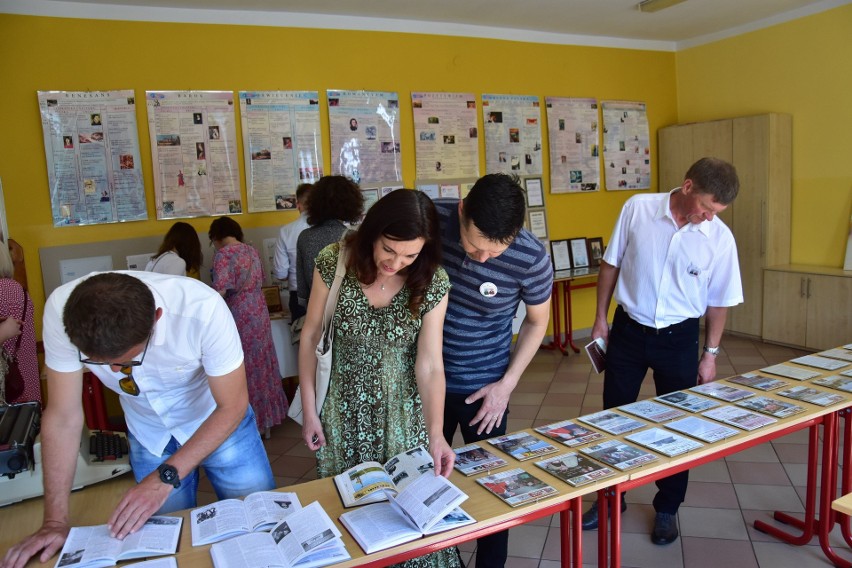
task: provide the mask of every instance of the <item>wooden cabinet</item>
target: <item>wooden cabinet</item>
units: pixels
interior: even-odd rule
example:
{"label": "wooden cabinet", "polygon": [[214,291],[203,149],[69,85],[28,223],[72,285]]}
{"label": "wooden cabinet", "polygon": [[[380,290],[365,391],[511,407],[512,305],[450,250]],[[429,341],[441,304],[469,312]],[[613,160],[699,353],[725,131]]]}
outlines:
{"label": "wooden cabinet", "polygon": [[737,198],[719,217],[731,228],[737,243],[745,302],[729,310],[726,330],[762,337],[764,297],[763,269],[768,266],[790,263],[791,179],[791,116],[779,114],[765,114],[737,118],[671,126],[659,130],[659,168],[660,190],[667,191],[680,185],[689,166],[702,157],[709,156],[729,161],[736,167],[740,181],[740,191]]}
{"label": "wooden cabinet", "polygon": [[852,272],[832,268],[801,265],[788,265],[766,268],[764,276],[764,291],[765,309],[763,313],[763,340],[820,350],[852,342],[852,320],[849,316],[849,307],[852,303]]}

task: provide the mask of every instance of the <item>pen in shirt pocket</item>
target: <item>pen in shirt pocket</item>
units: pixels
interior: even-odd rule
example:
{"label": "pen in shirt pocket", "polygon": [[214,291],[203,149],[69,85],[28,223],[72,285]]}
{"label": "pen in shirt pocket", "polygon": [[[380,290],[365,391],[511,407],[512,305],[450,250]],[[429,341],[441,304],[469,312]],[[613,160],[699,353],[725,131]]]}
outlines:
{"label": "pen in shirt pocket", "polygon": [[689,275],[697,277],[699,276],[701,272],[699,268],[694,265],[694,264],[690,263],[688,267],[687,271]]}

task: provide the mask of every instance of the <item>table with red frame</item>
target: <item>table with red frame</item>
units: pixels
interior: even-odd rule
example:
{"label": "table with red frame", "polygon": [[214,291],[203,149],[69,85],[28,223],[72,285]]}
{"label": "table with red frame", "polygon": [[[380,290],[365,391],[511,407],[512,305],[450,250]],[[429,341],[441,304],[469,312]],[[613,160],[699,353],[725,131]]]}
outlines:
{"label": "table with red frame", "polygon": [[[568,348],[577,353],[581,352],[573,341],[572,308],[572,301],[571,297],[572,291],[587,288],[593,288],[597,286],[598,268],[590,268],[559,271],[554,274],[551,308],[552,313],[553,341],[543,347],[547,349],[557,349],[565,355],[569,355]],[[581,283],[574,283],[577,281],[586,281]],[[563,328],[565,337],[563,341]]]}

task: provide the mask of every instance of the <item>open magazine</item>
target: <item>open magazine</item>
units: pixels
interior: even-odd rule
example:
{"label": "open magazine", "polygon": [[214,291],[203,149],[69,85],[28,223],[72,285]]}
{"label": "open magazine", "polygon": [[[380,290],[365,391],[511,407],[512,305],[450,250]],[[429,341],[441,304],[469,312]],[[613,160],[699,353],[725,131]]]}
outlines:
{"label": "open magazine", "polygon": [[349,559],[351,555],[346,551],[340,532],[319,503],[315,502],[295,512],[273,527],[271,532],[254,532],[216,543],[210,549],[214,568],[242,568],[250,566],[270,568],[314,568],[340,562]]}
{"label": "open magazine", "polygon": [[368,554],[417,539],[424,535],[429,535],[474,523],[474,519],[457,506],[469,497],[443,476],[429,475],[421,475],[410,483],[397,495],[390,495],[388,503],[375,503],[346,512],[341,515],[340,521],[349,531],[364,551]]}
{"label": "open magazine", "polygon": [[387,500],[389,494],[396,494],[402,491],[405,486],[424,473],[433,471],[434,467],[431,456],[425,447],[420,446],[396,455],[384,464],[377,462],[363,462],[337,475],[333,479],[345,508]]}
{"label": "open magazine", "polygon": [[123,541],[110,536],[110,528],[106,525],[72,527],[56,563],[56,568],[71,566],[75,568],[94,568],[114,566],[118,561],[162,555],[175,554],[181,530],[182,517],[152,516],[137,532],[129,534]]}
{"label": "open magazine", "polygon": [[190,514],[192,545],[197,546],[214,543],[237,535],[257,531],[270,530],[274,525],[302,507],[295,493],[266,491],[249,494],[244,500],[234,499],[223,500],[192,510]]}

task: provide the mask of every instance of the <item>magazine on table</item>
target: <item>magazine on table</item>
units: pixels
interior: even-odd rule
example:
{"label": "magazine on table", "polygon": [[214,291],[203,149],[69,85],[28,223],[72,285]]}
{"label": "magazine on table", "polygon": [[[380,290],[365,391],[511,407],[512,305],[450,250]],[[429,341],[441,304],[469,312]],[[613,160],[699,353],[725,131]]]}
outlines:
{"label": "magazine on table", "polygon": [[476,479],[477,482],[510,506],[514,507],[539,500],[550,496],[558,494],[558,490],[520,468],[495,473]]}
{"label": "magazine on table", "polygon": [[314,502],[294,512],[272,528],[271,532],[253,532],[213,544],[209,551],[215,568],[243,568],[249,566],[269,568],[316,568],[340,562],[351,558],[344,545],[340,531],[318,502]]}
{"label": "magazine on table", "polygon": [[580,449],[580,451],[603,463],[610,465],[622,471],[630,469],[658,459],[656,455],[634,446],[623,442],[619,440],[608,440],[598,444],[585,447]]}
{"label": "magazine on table", "polygon": [[845,372],[838,375],[832,375],[815,379],[812,382],[817,385],[828,387],[846,392],[852,392],[852,371],[849,375]]}
{"label": "magazine on table", "polygon": [[551,424],[534,428],[535,431],[545,436],[555,440],[560,441],[567,446],[574,447],[588,443],[603,438],[603,434],[589,429],[570,420],[565,420]]}
{"label": "magazine on table", "polygon": [[748,373],[727,378],[725,380],[732,383],[753,388],[758,390],[769,391],[777,389],[789,385],[787,381],[763,376],[753,373]]}
{"label": "magazine on table", "polygon": [[777,419],[734,406],[723,406],[723,407],[712,409],[703,413],[703,416],[750,431],[775,423]]}
{"label": "magazine on table", "polygon": [[504,452],[521,461],[527,460],[544,455],[557,452],[559,450],[554,446],[530,434],[523,432],[519,432],[490,439],[486,441]]}
{"label": "magazine on table", "polygon": [[662,402],[690,412],[701,412],[719,406],[721,403],[715,400],[695,395],[686,391],[677,391],[656,397],[654,400]]}
{"label": "magazine on table", "polygon": [[579,420],[613,435],[617,435],[632,431],[646,426],[646,424],[629,417],[607,410],[579,417]]}
{"label": "magazine on table", "polygon": [[760,369],[760,371],[771,374],[781,376],[799,381],[803,381],[817,377],[821,375],[821,373],[781,363]]}
{"label": "magazine on table", "polygon": [[456,456],[454,467],[461,473],[467,476],[474,475],[502,467],[506,466],[508,462],[502,458],[493,454],[486,449],[477,444],[472,444],[453,449]]}
{"label": "magazine on table", "polygon": [[714,443],[739,434],[739,430],[728,427],[713,421],[694,416],[689,416],[682,419],[673,421],[666,424],[665,427],[701,440],[707,443]]}
{"label": "magazine on table", "polygon": [[424,475],[418,477],[396,496],[391,495],[388,502],[376,503],[345,512],[340,516],[340,521],[349,531],[364,551],[368,554],[420,538],[425,535],[434,534],[474,523],[474,519],[462,509],[457,506],[469,497],[443,476]]}
{"label": "magazine on table", "polygon": [[693,387],[689,390],[708,396],[729,402],[741,400],[755,395],[753,392],[716,382],[710,382]]}
{"label": "magazine on table", "polygon": [[197,546],[214,543],[241,534],[258,531],[267,531],[280,521],[301,508],[301,504],[296,494],[270,491],[251,493],[244,500],[236,499],[226,499],[192,510],[189,517],[191,528],[192,545]]}
{"label": "magazine on table", "polygon": [[824,407],[839,403],[848,399],[840,394],[826,392],[803,385],[799,385],[788,389],[780,391],[776,394],[789,398],[806,402]]}
{"label": "magazine on table", "polygon": [[834,348],[836,349],[831,349],[815,354],[822,357],[826,357],[833,358],[848,362],[852,362],[852,353],[849,349],[843,348]]}
{"label": "magazine on table", "polygon": [[778,418],[786,418],[800,413],[806,410],[804,407],[791,403],[767,397],[757,396],[749,399],[737,402],[736,405],[745,408],[766,414]]}
{"label": "magazine on table", "polygon": [[124,564],[121,567],[146,568],[178,568],[177,562],[175,556],[168,556],[167,557],[157,558],[136,563]]}
{"label": "magazine on table", "polygon": [[839,374],[846,377],[852,377],[852,369],[844,371],[841,371]]}
{"label": "magazine on table", "polygon": [[801,365],[813,367],[825,370],[832,371],[847,367],[850,363],[847,361],[841,361],[833,358],[823,357],[816,355],[806,355],[790,360],[791,363],[795,363]]}
{"label": "magazine on table", "polygon": [[596,462],[576,452],[570,452],[533,463],[543,470],[575,487],[584,485],[614,475],[615,471]]}
{"label": "magazine on table", "polygon": [[371,461],[359,464],[335,476],[333,480],[345,507],[349,507],[388,500],[388,494],[397,494],[416,478],[427,472],[433,472],[434,468],[432,459],[426,447],[420,446],[396,455],[383,464]]}
{"label": "magazine on table", "polygon": [[644,400],[617,407],[622,411],[629,413],[649,421],[657,423],[663,422],[683,416],[685,413],[680,410],[671,408],[671,407],[648,400]]}
{"label": "magazine on table", "polygon": [[139,530],[128,535],[122,540],[110,536],[110,529],[108,525],[72,527],[60,553],[55,567],[94,568],[114,566],[118,561],[162,555],[176,554],[183,519],[179,517],[163,516],[151,516]]}
{"label": "magazine on table", "polygon": [[701,443],[664,429],[655,427],[630,434],[625,436],[626,440],[633,442],[669,457],[673,457],[685,453],[704,447]]}

